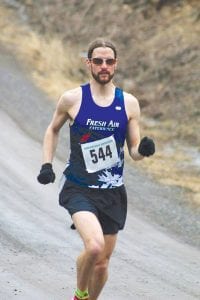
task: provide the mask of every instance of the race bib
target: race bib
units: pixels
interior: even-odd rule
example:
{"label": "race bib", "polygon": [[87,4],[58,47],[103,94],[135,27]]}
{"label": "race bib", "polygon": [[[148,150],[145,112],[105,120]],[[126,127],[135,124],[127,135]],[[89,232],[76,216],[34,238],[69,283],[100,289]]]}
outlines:
{"label": "race bib", "polygon": [[111,137],[104,138],[96,141],[83,144],[81,144],[81,147],[86,167],[87,172],[89,173],[93,173],[106,168],[110,168],[114,165],[119,161],[116,144],[115,140],[113,136],[109,136]]}

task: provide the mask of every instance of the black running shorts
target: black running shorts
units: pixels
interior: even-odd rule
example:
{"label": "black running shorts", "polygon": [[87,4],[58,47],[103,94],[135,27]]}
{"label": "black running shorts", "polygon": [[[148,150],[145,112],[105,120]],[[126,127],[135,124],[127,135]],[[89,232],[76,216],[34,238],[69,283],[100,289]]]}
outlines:
{"label": "black running shorts", "polygon": [[126,191],[124,185],[122,186],[110,189],[98,189],[92,188],[82,187],[70,181],[66,180],[61,191],[59,195],[59,204],[69,211],[68,212],[71,216],[75,213],[81,211],[90,211],[96,215],[101,225],[104,234],[114,234],[123,229],[125,224],[127,212],[127,196]]}

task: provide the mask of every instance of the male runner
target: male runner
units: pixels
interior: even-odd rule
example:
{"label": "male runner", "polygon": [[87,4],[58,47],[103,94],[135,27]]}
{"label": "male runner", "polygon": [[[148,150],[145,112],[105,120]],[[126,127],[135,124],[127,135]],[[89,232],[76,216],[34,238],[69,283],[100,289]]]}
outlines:
{"label": "male runner", "polygon": [[98,39],[90,44],[86,64],[92,76],[90,82],[72,90],[66,91],[60,98],[52,120],[45,133],[43,148],[43,162],[38,179],[39,183],[46,184],[55,181],[55,175],[52,167],[52,163],[60,129],[67,120],[70,126],[70,145],[71,151],[69,160],[64,173],[66,179],[59,196],[59,204],[67,209],[84,244],[84,249],[77,259],[77,286],[73,300],[88,299],[93,300],[97,299],[108,277],[108,264],[116,243],[118,231],[124,228],[127,210],[127,203],[126,192],[123,181],[124,153],[124,142],[127,142],[129,153],[133,160],[139,160],[147,156],[154,155],[155,147],[153,140],[145,137],[140,141],[139,125],[140,109],[137,99],[132,95],[123,91],[114,85],[112,80],[117,66],[117,51],[112,42],[102,39]]}

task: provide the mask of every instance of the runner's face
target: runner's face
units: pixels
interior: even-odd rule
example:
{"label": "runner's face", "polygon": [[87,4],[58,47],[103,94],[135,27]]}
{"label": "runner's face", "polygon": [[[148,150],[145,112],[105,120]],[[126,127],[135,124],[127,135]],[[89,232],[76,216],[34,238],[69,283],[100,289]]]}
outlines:
{"label": "runner's face", "polygon": [[[92,59],[89,61],[91,73],[94,79],[100,84],[104,85],[110,82],[112,79],[113,78],[116,66],[116,62],[115,60],[113,64],[109,64],[105,61],[108,59],[115,59],[113,50],[112,49],[108,47],[104,48],[105,47],[98,47],[100,48],[95,48],[92,54]],[[92,60],[95,58],[102,58],[103,60],[102,64],[95,64],[95,61]]]}

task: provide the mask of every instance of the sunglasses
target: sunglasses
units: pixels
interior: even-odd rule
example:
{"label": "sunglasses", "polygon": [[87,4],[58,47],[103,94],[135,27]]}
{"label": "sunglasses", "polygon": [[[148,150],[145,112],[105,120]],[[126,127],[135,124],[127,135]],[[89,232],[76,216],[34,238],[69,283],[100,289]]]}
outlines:
{"label": "sunglasses", "polygon": [[93,58],[89,60],[92,61],[93,64],[98,65],[99,65],[99,66],[103,64],[104,60],[106,64],[110,66],[114,65],[116,63],[116,59],[114,58],[109,58],[105,59],[101,58]]}

